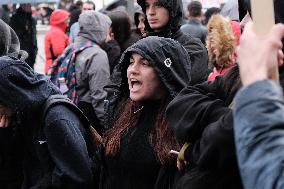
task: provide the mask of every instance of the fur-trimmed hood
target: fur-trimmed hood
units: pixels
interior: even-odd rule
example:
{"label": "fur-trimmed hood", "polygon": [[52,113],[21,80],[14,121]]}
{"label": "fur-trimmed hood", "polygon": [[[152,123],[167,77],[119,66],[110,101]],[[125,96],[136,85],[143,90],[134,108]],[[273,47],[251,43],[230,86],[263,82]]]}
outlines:
{"label": "fur-trimmed hood", "polygon": [[233,59],[235,55],[236,45],[236,39],[233,32],[231,25],[230,20],[225,18],[222,16],[218,14],[219,15],[213,15],[210,19],[207,26],[208,30],[207,42],[207,46],[209,58],[209,62],[213,64],[217,69],[230,67],[230,66],[236,62]]}

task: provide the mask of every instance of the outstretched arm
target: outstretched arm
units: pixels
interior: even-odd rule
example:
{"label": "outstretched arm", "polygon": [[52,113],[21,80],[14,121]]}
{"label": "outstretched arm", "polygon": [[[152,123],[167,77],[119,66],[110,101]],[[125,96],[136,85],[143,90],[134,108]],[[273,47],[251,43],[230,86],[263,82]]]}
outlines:
{"label": "outstretched arm", "polygon": [[281,40],[284,36],[284,26],[279,24],[273,27],[270,33],[264,36],[257,36],[254,32],[251,22],[246,27],[240,42],[240,47],[238,52],[241,78],[244,87],[240,90],[235,99],[234,118],[234,125],[237,153],[240,170],[244,186],[250,189],[256,188],[260,189],[273,188],[284,188],[284,168],[283,164],[284,158],[284,103],[282,89],[273,81],[269,80],[269,72],[275,65],[275,56],[278,55],[278,63],[283,64],[283,54],[281,50],[282,46]]}

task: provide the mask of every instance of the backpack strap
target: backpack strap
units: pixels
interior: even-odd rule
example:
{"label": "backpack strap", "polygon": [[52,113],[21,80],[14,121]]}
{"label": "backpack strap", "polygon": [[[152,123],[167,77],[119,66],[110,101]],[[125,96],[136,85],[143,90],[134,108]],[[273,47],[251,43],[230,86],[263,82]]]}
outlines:
{"label": "backpack strap", "polygon": [[68,98],[63,95],[51,95],[46,101],[43,107],[42,116],[41,115],[42,124],[40,125],[44,125],[45,117],[49,109],[57,105],[63,105],[65,106],[76,114],[79,118],[81,122],[82,122],[87,133],[87,137],[88,141],[87,142],[86,140],[89,153],[89,155],[93,156],[97,149],[100,144],[102,144],[102,138],[90,123],[88,119],[78,107]]}

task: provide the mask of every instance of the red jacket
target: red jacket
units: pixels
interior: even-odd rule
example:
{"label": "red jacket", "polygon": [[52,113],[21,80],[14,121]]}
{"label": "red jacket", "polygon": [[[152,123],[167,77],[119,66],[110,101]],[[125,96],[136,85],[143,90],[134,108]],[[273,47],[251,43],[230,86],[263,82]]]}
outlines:
{"label": "red jacket", "polygon": [[50,26],[51,24],[50,30],[46,33],[45,40],[45,50],[46,60],[45,69],[45,73],[47,73],[49,66],[53,63],[51,50],[52,49],[54,56],[57,57],[62,54],[64,50],[70,43],[69,38],[65,33],[67,26],[67,20],[70,14],[70,13],[64,10],[59,9],[54,11],[51,15],[50,20]]}
{"label": "red jacket", "polygon": [[209,74],[208,79],[208,81],[214,81],[217,76],[225,74],[225,73],[231,69],[231,67],[227,67],[229,68],[222,68],[218,70],[217,70],[214,68],[213,72]]}

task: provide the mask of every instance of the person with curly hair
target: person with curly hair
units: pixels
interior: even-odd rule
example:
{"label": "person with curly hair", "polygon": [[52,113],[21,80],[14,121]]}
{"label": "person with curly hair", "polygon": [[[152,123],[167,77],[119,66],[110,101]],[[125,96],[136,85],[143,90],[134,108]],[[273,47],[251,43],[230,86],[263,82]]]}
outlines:
{"label": "person with curly hair", "polygon": [[[236,28],[236,23],[218,14],[217,15],[213,15],[209,21],[207,26],[208,30],[207,45],[209,60],[209,67],[214,71],[208,76],[208,80],[211,81],[215,80],[216,77],[225,73],[236,63],[236,50],[238,39],[238,35],[235,35],[234,30],[233,32],[233,27]],[[240,31],[240,26],[239,28]]]}

